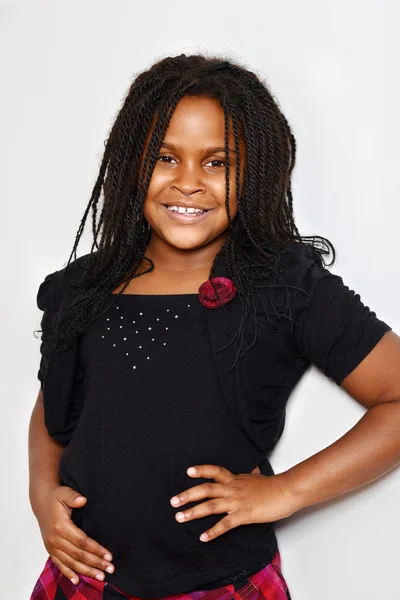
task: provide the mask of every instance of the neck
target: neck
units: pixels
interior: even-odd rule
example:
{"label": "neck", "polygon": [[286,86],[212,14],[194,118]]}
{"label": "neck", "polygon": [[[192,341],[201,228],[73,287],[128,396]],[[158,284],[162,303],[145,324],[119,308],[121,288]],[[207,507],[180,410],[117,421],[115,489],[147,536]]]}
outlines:
{"label": "neck", "polygon": [[152,260],[156,268],[167,271],[182,272],[209,270],[216,255],[223,245],[223,239],[219,239],[201,248],[190,250],[182,250],[168,244],[153,234],[146,250],[146,256]]}

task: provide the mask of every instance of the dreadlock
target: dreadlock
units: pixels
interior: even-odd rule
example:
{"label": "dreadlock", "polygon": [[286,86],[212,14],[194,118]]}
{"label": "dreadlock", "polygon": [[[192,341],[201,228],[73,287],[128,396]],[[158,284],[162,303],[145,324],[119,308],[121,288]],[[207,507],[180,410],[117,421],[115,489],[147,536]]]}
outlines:
{"label": "dreadlock", "polygon": [[[210,269],[211,280],[217,259],[223,253],[226,266],[236,285],[244,307],[239,329],[235,334],[240,340],[238,357],[243,354],[244,324],[249,314],[253,313],[255,282],[275,270],[277,251],[296,242],[309,243],[322,256],[333,252],[332,264],[335,259],[335,250],[328,240],[320,236],[301,236],[294,222],[291,178],[296,156],[296,142],[288,122],[268,87],[257,75],[236,63],[213,56],[183,54],[160,60],[136,77],[129,89],[107,138],[98,176],[78,230],[73,248],[66,267],[70,266],[72,258],[77,259],[76,251],[91,208],[93,241],[84,278],[77,286],[77,293],[69,305],[61,307],[56,319],[56,331],[61,341],[62,321],[65,325],[62,338],[68,343],[86,329],[88,323],[102,314],[120,295],[110,293],[123,282],[122,294],[131,279],[152,271],[155,265],[144,255],[150,238],[150,229],[143,215],[143,206],[161,145],[176,105],[183,96],[197,96],[219,100],[225,114],[225,150],[228,157],[229,122],[232,123],[237,164],[235,185],[239,211],[233,222],[229,210],[229,164],[226,165],[226,207],[229,224],[225,240]],[[244,192],[240,198],[240,168],[239,135],[246,143],[246,165],[244,177]],[[145,142],[155,118],[155,124],[144,156]],[[103,192],[103,204],[98,217],[98,201]],[[277,285],[286,288],[283,279]]]}

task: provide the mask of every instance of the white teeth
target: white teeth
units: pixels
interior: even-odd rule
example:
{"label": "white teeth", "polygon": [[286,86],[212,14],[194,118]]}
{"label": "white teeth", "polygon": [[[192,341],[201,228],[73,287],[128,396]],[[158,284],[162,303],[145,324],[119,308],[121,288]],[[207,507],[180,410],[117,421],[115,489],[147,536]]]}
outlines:
{"label": "white teeth", "polygon": [[184,207],[171,205],[172,206],[167,206],[167,209],[173,212],[177,212],[181,214],[195,214],[204,213],[205,211],[200,209],[191,207],[187,208]]}

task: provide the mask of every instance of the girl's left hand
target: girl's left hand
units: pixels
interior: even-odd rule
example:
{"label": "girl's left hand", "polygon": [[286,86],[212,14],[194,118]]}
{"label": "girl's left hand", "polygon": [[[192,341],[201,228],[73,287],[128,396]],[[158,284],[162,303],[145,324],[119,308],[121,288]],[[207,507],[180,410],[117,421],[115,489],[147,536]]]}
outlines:
{"label": "girl's left hand", "polygon": [[292,515],[295,511],[292,505],[292,499],[283,475],[264,476],[255,472],[236,475],[224,467],[210,464],[191,466],[187,471],[188,476],[210,479],[214,479],[217,483],[208,482],[192,487],[173,497],[170,502],[173,507],[180,507],[190,502],[211,498],[206,502],[201,503],[185,511],[176,512],[175,519],[180,522],[185,522],[212,514],[229,513],[225,517],[200,536],[200,541],[209,541],[238,526],[243,524],[272,522]]}

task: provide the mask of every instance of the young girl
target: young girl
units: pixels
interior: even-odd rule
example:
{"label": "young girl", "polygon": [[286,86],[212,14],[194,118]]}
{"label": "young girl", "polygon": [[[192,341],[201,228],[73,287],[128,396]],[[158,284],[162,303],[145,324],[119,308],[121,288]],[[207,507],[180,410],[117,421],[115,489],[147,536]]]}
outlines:
{"label": "young girl", "polygon": [[[39,394],[32,415],[29,434],[30,500],[49,556],[33,591],[31,600],[154,598],[280,600],[289,598],[273,524],[303,508],[358,488],[399,464],[400,384],[400,338],[345,285],[340,277],[328,271],[322,257],[335,249],[325,238],[300,236],[293,217],[291,179],[297,146],[289,125],[267,87],[255,74],[225,59],[181,55],[159,61],[133,81],[107,140],[100,171],[66,268],[47,275],[38,290],[37,305],[43,312]],[[274,473],[267,457],[283,433],[288,396],[312,362],[368,409],[357,425],[332,445],[280,474]],[[75,253],[91,207],[93,242],[90,253],[78,258]],[[103,191],[103,205],[98,215],[98,199]]]}

